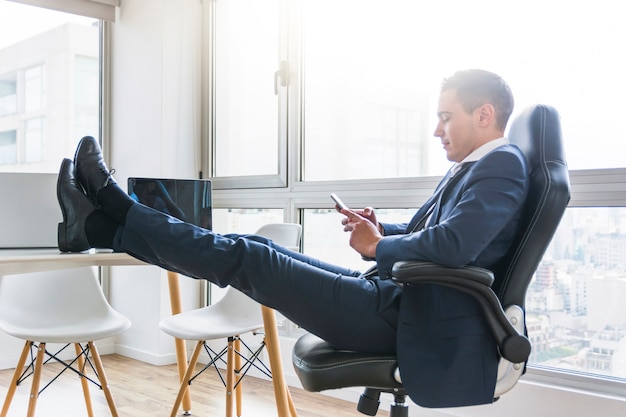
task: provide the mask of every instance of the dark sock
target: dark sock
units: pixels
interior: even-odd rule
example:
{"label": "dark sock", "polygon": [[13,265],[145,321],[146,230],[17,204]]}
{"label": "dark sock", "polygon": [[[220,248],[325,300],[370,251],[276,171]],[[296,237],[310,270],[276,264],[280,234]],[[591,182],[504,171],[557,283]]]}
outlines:
{"label": "dark sock", "polygon": [[103,211],[110,216],[119,224],[124,225],[126,221],[126,217],[129,210],[136,202],[115,183],[108,185],[99,191],[97,197],[97,201]]}
{"label": "dark sock", "polygon": [[85,218],[85,233],[90,246],[94,248],[107,248],[112,249],[114,238],[118,224],[116,221],[100,210],[95,210]]}

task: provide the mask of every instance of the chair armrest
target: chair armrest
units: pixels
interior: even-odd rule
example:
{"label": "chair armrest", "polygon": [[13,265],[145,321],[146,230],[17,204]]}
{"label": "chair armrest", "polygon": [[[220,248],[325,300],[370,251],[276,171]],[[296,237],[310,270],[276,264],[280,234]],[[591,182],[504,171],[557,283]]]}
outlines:
{"label": "chair armrest", "polygon": [[494,274],[487,269],[471,266],[459,268],[451,268],[428,262],[417,262],[404,261],[395,263],[392,272],[392,278],[399,283],[410,285],[423,283],[428,284],[443,285],[466,293],[474,297],[481,307],[484,313],[487,322],[499,347],[500,353],[504,358],[513,363],[519,363],[526,362],[530,354],[530,342],[525,336],[519,333],[509,321],[498,298],[491,288],[494,281]]}
{"label": "chair armrest", "polygon": [[461,268],[453,268],[445,267],[435,263],[429,262],[421,262],[401,261],[394,264],[392,272],[393,279],[398,282],[407,283],[418,283],[426,280],[431,281],[434,279],[437,281],[445,282],[448,277],[462,278],[474,281],[490,288],[494,281],[494,276],[492,272],[486,269],[473,266],[468,266]]}

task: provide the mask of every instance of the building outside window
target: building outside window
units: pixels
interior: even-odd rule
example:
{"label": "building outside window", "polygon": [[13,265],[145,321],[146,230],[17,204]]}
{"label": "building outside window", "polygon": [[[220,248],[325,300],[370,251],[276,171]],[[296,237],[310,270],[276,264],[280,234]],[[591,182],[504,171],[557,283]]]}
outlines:
{"label": "building outside window", "polygon": [[60,159],[72,155],[78,140],[84,135],[99,136],[100,104],[100,83],[99,76],[100,48],[99,21],[91,18],[0,0],[0,172],[30,172],[57,173]]}

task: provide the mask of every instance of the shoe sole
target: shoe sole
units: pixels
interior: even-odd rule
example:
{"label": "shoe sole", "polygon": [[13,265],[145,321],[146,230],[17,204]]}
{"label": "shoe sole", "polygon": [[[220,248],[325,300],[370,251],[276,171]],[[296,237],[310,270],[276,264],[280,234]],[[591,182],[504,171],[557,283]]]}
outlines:
{"label": "shoe sole", "polygon": [[61,173],[65,172],[68,164],[73,164],[72,160],[66,158],[62,162],[59,174],[57,181],[57,197],[62,214],[63,222],[58,223],[57,236],[58,246],[61,252],[69,252],[68,243],[67,244],[66,224],[67,218],[66,214],[65,207],[61,202],[60,184],[61,178]]}

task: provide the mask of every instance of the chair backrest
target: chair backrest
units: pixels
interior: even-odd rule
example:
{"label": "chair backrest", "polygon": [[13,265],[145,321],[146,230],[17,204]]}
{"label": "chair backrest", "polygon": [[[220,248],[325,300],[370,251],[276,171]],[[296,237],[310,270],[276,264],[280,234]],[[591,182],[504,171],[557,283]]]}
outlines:
{"label": "chair backrest", "polygon": [[493,289],[505,307],[512,304],[523,307],[527,288],[554,234],[570,198],[569,176],[563,148],[559,114],[554,108],[544,105],[536,105],[525,110],[512,122],[508,135],[509,141],[519,147],[526,157],[529,169],[530,179],[529,193],[523,210],[521,226],[513,246],[509,252],[493,270],[495,277]]}
{"label": "chair backrest", "polygon": [[[44,342],[71,341],[84,341],[82,340],[63,340],[63,329],[69,328],[79,322],[104,320],[112,316],[119,318],[123,317],[110,306],[103,293],[94,267],[85,267],[14,275],[0,276],[0,328],[12,335],[24,339]],[[120,326],[124,328],[130,327],[130,322],[124,318],[128,325]]]}
{"label": "chair backrest", "polygon": [[273,223],[271,224],[266,224],[257,230],[256,234],[271,239],[276,243],[287,248],[295,250],[299,249],[302,228],[299,224],[291,223]]}

